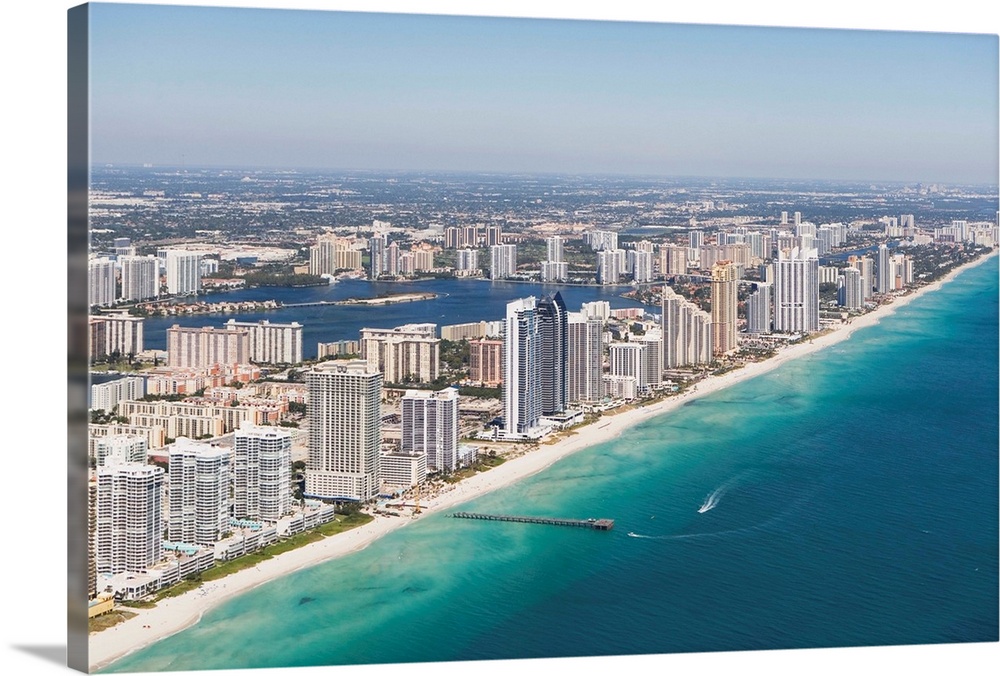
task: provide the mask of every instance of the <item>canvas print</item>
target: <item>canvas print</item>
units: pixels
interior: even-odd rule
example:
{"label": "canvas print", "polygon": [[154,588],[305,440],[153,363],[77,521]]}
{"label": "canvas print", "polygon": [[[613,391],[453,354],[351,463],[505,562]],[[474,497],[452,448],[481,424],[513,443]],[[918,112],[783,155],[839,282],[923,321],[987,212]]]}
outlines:
{"label": "canvas print", "polygon": [[86,597],[70,598],[86,619],[84,671],[118,673],[985,642],[998,641],[998,36],[91,3],[70,10],[71,142],[87,166],[71,168],[71,214],[85,223],[85,307],[77,345],[88,407],[70,471],[81,476],[69,527],[86,549]]}

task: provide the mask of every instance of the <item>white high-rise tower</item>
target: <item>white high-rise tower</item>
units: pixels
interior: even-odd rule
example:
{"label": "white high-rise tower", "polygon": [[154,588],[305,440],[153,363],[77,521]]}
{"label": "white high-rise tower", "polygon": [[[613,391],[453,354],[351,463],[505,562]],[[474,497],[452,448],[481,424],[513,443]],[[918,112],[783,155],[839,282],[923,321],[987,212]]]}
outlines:
{"label": "white high-rise tower", "polygon": [[124,572],[143,572],[163,558],[162,539],[162,500],[164,469],[155,466],[135,463],[122,463],[97,468],[96,525],[96,567],[98,573],[113,575]]}
{"label": "white high-rise tower", "polygon": [[291,511],[292,502],[291,481],[291,435],[288,430],[271,426],[259,426],[245,423],[234,433],[233,462],[233,515],[238,518],[276,521]]}
{"label": "white high-rise tower", "polygon": [[201,287],[201,257],[198,253],[181,250],[167,250],[166,255],[166,281],[168,293],[176,295],[195,294],[199,292]]}
{"label": "white high-rise tower", "polygon": [[306,474],[306,495],[320,498],[365,501],[376,496],[380,487],[379,453],[381,444],[381,400],[382,374],[365,360],[346,360],[321,363],[306,374],[309,403],[309,455]]}
{"label": "white high-rise tower", "polygon": [[787,333],[815,331],[819,329],[819,263],[816,249],[801,250],[794,247],[788,255],[781,251],[775,264],[774,301],[774,331]]}

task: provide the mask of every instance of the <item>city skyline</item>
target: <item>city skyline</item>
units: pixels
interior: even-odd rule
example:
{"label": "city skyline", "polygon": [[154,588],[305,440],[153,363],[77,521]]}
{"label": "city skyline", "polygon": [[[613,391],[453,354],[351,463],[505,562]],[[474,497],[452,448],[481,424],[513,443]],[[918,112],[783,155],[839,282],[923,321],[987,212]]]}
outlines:
{"label": "city skyline", "polygon": [[643,23],[96,4],[92,6],[91,79],[93,160],[98,163],[403,171],[478,171],[894,181],[997,183],[997,36]]}

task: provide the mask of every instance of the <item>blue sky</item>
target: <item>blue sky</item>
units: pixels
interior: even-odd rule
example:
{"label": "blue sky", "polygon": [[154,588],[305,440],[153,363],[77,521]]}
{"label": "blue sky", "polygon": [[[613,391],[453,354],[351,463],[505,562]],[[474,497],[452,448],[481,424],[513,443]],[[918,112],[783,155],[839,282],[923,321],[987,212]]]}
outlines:
{"label": "blue sky", "polygon": [[362,169],[510,171],[852,179],[996,183],[998,135],[997,36],[529,19],[505,19],[254,9],[92,4],[91,62],[93,158],[95,162]]}

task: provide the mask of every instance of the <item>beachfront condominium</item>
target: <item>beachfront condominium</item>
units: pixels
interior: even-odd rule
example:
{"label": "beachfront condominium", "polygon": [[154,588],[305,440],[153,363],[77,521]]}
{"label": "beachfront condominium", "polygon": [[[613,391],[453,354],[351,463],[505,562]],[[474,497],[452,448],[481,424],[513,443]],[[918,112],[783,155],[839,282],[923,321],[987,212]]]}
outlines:
{"label": "beachfront condominium", "polygon": [[199,293],[201,286],[201,255],[197,253],[183,250],[166,250],[165,255],[167,293],[174,295],[186,295]]}
{"label": "beachfront condominium", "polygon": [[168,513],[168,540],[175,543],[208,546],[221,539],[229,531],[230,505],[230,449],[192,440],[186,437],[179,437],[168,449],[169,490]]}
{"label": "beachfront condominium", "polygon": [[232,475],[233,479],[233,514],[236,518],[274,522],[291,512],[292,503],[291,478],[291,434],[289,430],[272,426],[259,426],[244,422],[234,435]]}
{"label": "beachfront condominium", "polygon": [[308,397],[309,447],[306,476],[306,495],[317,498],[364,501],[377,496],[381,482],[379,456],[381,441],[381,402],[382,374],[365,360],[339,360],[322,363],[306,373]]}
{"label": "beachfront condominium", "polygon": [[655,327],[647,330],[643,335],[633,339],[637,342],[643,343],[647,345],[647,350],[645,355],[646,381],[650,387],[659,387],[663,380],[662,376],[663,374],[662,357],[663,353],[662,338],[662,331],[660,327]]}
{"label": "beachfront condominium", "polygon": [[596,403],[603,397],[602,376],[603,348],[602,336],[603,322],[600,318],[589,318],[581,312],[567,314],[567,402]]}
{"label": "beachfront condominium", "polygon": [[364,359],[376,370],[381,372],[385,383],[431,382],[439,376],[440,351],[440,339],[436,337],[437,325],[432,323],[401,325],[392,329],[362,328],[360,332],[360,356]]}
{"label": "beachfront condominium", "polygon": [[490,279],[495,280],[507,278],[512,276],[516,273],[517,267],[517,250],[515,244],[497,244],[490,247]]}
{"label": "beachfront condominium", "polygon": [[153,465],[134,463],[104,465],[96,469],[97,479],[95,532],[96,542],[96,573],[103,575],[114,575],[125,572],[142,573],[163,559],[163,497],[164,469]]}
{"label": "beachfront condominium", "polygon": [[876,275],[876,280],[875,289],[877,293],[887,293],[895,288],[895,270],[890,252],[886,244],[882,244],[878,247],[876,267],[875,271]]}
{"label": "beachfront condominium", "polygon": [[118,298],[123,301],[140,301],[158,298],[160,289],[159,260],[154,256],[123,256],[118,258],[118,262],[121,269],[121,291]]}
{"label": "beachfront condominium", "polygon": [[229,319],[224,328],[231,330],[246,330],[249,335],[249,361],[260,364],[296,364],[302,362],[302,325],[296,322],[285,324],[272,324],[267,319],[254,322],[239,322],[234,319]]}
{"label": "beachfront condominium", "polygon": [[557,292],[554,296],[545,296],[537,304],[537,313],[541,342],[540,365],[541,375],[541,411],[543,415],[557,414],[565,410],[568,402],[567,395],[567,310],[561,294]]}
{"label": "beachfront condominium", "polygon": [[849,266],[856,269],[860,272],[860,280],[864,302],[872,298],[874,285],[874,261],[869,257],[852,255],[847,258]]}
{"label": "beachfront condominium", "polygon": [[751,334],[771,334],[771,284],[766,282],[755,282],[747,300],[747,324],[746,333]]}
{"label": "beachfront condominium", "polygon": [[739,270],[734,262],[726,260],[716,262],[712,268],[711,283],[711,304],[713,347],[713,354],[719,356],[729,354],[737,348],[737,296],[739,276]]}
{"label": "beachfront condominium", "polygon": [[648,391],[647,368],[647,354],[650,346],[646,343],[634,342],[626,343],[611,343],[609,347],[610,376],[617,378],[630,378],[634,381],[635,393],[642,393]]}
{"label": "beachfront condominium", "polygon": [[91,476],[87,483],[87,498],[88,510],[87,519],[88,523],[87,548],[88,580],[87,584],[88,600],[96,598],[97,592],[97,506],[98,484],[95,476]]}
{"label": "beachfront condominium", "polygon": [[427,467],[432,470],[449,472],[458,468],[458,410],[459,398],[457,389],[450,387],[440,391],[412,390],[407,391],[401,400],[401,452],[410,455],[425,454]]}
{"label": "beachfront condominium", "polygon": [[662,294],[662,318],[663,354],[662,365],[664,369],[669,369],[710,363],[712,359],[712,326],[711,315],[678,294],[669,286],[664,286]]}
{"label": "beachfront condominium", "polygon": [[535,297],[528,297],[507,303],[504,327],[503,377],[504,431],[511,435],[524,434],[537,427],[542,413],[541,356],[541,335]]}
{"label": "beachfront condominium", "polygon": [[249,331],[243,328],[184,327],[175,324],[166,331],[167,335],[168,366],[187,368],[209,368],[217,364],[247,364],[250,360],[250,344]]}
{"label": "beachfront condominium", "polygon": [[847,267],[842,270],[838,280],[838,304],[848,310],[857,310],[862,308],[864,304],[864,293],[862,281],[862,276],[860,270],[852,267]]}
{"label": "beachfront condominium", "polygon": [[795,333],[815,331],[819,329],[819,264],[816,249],[802,250],[794,247],[790,252],[780,251],[775,265],[774,296],[774,331],[780,333]]}
{"label": "beachfront condominium", "polygon": [[115,264],[110,258],[93,258],[88,261],[88,306],[109,306],[115,303],[116,296],[116,285]]}

